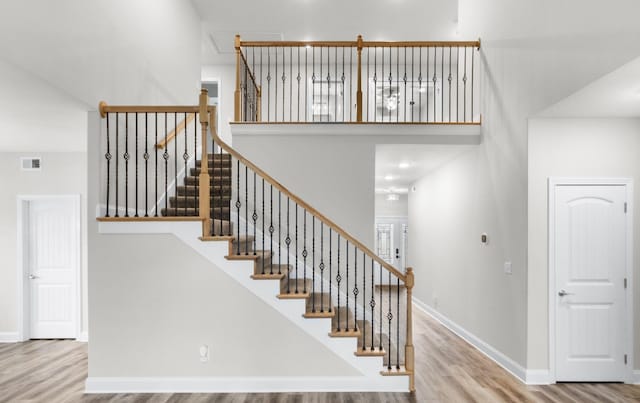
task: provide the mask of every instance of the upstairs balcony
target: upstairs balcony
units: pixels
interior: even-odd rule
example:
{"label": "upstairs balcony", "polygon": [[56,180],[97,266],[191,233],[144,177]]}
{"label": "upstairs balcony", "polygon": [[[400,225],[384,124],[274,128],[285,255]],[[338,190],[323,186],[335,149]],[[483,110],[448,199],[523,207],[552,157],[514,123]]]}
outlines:
{"label": "upstairs balcony", "polygon": [[[314,134],[332,132],[354,134],[398,133],[403,134],[480,134],[481,116],[479,112],[478,54],[481,41],[435,42],[380,42],[366,41],[359,35],[356,41],[276,42],[243,41],[236,35],[236,80],[232,129],[236,134],[249,134],[300,131],[300,125],[304,125],[304,132]],[[332,129],[327,129],[327,124],[335,125]]]}

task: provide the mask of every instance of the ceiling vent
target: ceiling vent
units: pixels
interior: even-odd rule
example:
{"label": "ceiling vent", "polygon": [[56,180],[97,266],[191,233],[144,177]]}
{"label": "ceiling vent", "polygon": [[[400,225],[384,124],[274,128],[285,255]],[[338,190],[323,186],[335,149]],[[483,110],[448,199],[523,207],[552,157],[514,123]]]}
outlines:
{"label": "ceiling vent", "polygon": [[39,157],[21,157],[20,160],[21,169],[24,171],[40,171],[41,169],[41,158]]}

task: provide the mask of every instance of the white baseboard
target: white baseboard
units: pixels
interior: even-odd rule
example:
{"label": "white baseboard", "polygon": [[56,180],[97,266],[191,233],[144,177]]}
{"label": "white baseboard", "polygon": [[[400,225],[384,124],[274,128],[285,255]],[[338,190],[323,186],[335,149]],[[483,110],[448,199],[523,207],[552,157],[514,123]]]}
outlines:
{"label": "white baseboard", "polygon": [[89,338],[88,331],[82,331],[76,340],[76,341],[81,342],[88,342],[89,340]]}
{"label": "white baseboard", "polygon": [[635,369],[633,373],[633,383],[637,385],[640,385],[640,370]]}
{"label": "white baseboard", "polygon": [[[88,377],[85,384],[85,393],[265,393],[278,392],[282,393],[295,392],[390,392],[388,385],[381,383],[378,389],[376,383],[366,377],[129,377],[125,378],[115,377]],[[407,384],[399,383],[396,392],[407,392]]]}
{"label": "white baseboard", "polygon": [[550,378],[550,371],[547,369],[526,369],[526,382],[524,382],[528,385],[548,385],[553,383]]}
{"label": "white baseboard", "polygon": [[20,341],[18,332],[0,332],[0,343],[15,343]]}
{"label": "white baseboard", "polygon": [[527,384],[527,372],[524,367],[514,361],[459,325],[452,321],[423,302],[413,297],[414,305],[432,317],[461,338],[491,359],[522,382]]}

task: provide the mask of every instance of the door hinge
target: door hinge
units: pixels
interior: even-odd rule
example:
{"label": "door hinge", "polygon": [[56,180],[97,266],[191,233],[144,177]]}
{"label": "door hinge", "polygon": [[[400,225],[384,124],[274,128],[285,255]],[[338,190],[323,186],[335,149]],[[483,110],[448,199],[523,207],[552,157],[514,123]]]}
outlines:
{"label": "door hinge", "polygon": [[624,357],[624,364],[627,365],[628,357],[627,359],[627,354],[625,354]]}
{"label": "door hinge", "polygon": [[624,287],[626,290],[628,285],[627,278],[624,278]]}
{"label": "door hinge", "polygon": [[624,213],[627,213],[627,208],[628,206],[626,201],[624,204]]}

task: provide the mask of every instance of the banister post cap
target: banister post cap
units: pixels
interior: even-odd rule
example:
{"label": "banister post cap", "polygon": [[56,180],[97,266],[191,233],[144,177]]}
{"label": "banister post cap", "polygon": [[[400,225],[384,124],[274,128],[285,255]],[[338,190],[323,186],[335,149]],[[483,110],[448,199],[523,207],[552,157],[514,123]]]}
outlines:
{"label": "banister post cap", "polygon": [[405,273],[406,279],[405,284],[407,288],[412,288],[414,285],[414,276],[413,269],[410,267],[406,269],[406,275]]}
{"label": "banister post cap", "polygon": [[236,50],[240,50],[241,42],[241,38],[239,34],[236,34],[235,37],[235,48]]}
{"label": "banister post cap", "polygon": [[106,113],[105,109],[107,105],[108,104],[104,101],[100,101],[99,104],[99,112],[101,117],[104,118],[106,117]]}

